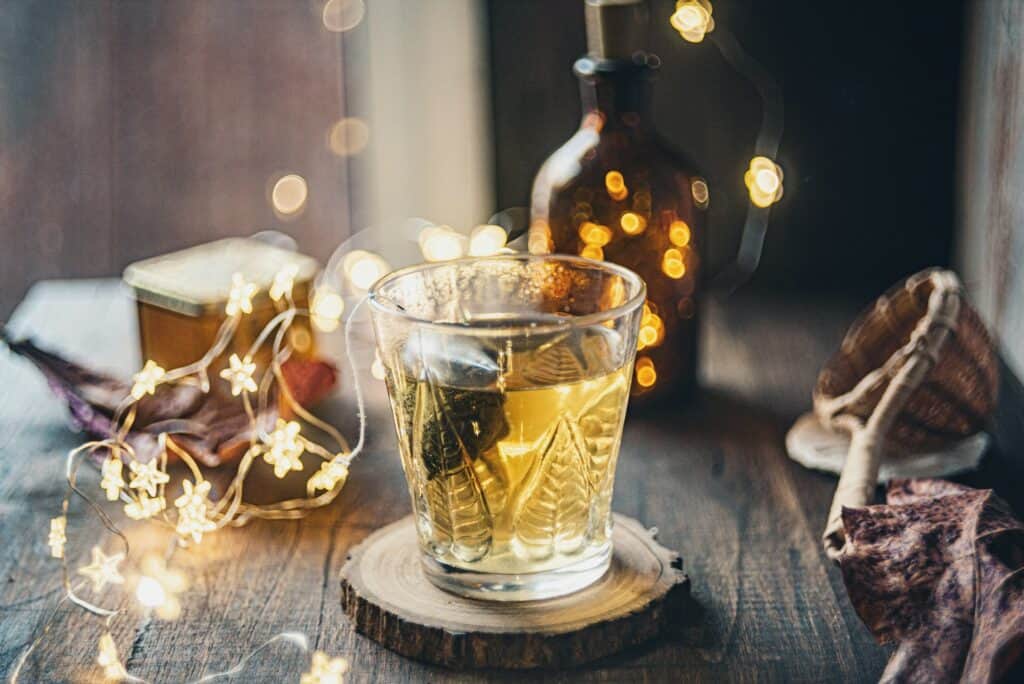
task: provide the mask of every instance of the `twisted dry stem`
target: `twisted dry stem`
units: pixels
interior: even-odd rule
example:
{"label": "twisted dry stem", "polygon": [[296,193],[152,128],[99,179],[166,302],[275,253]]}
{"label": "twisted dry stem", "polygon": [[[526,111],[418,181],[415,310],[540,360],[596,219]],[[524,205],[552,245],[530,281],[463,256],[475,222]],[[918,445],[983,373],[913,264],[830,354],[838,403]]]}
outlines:
{"label": "twisted dry stem", "polygon": [[[881,367],[868,374],[848,393],[828,400],[816,398],[816,411],[827,416],[833,424],[842,426],[851,432],[851,444],[833,500],[823,537],[825,552],[834,561],[839,560],[846,542],[842,517],[844,508],[862,507],[870,503],[876,487],[880,460],[885,440],[890,428],[913,394],[940,360],[946,342],[955,331],[962,304],[962,285],[954,272],[935,270],[927,275],[932,285],[927,312],[917,325],[909,341]],[[890,378],[880,399],[866,422],[844,413],[844,409],[878,383],[881,374]]]}

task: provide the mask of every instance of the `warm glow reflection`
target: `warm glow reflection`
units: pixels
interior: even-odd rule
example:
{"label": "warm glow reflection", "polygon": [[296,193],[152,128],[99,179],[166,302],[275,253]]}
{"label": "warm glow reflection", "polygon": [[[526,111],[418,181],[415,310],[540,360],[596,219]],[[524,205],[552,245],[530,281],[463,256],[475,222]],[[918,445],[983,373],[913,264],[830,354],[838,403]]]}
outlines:
{"label": "warm glow reflection", "polygon": [[468,252],[470,256],[490,256],[498,253],[505,245],[507,241],[507,233],[501,226],[488,224],[475,227],[470,234]]}
{"label": "warm glow reflection", "polygon": [[657,375],[653,363],[649,357],[643,356],[636,359],[636,380],[638,385],[642,387],[649,387],[654,385],[657,379]]}
{"label": "warm glow reflection", "polygon": [[586,245],[580,252],[581,257],[597,260],[603,260],[604,256],[603,250],[600,246],[594,245]]}
{"label": "warm glow reflection", "polygon": [[662,270],[665,274],[674,279],[682,278],[686,271],[685,265],[682,254],[678,249],[670,248],[665,251],[662,262]]}
{"label": "warm glow reflection", "polygon": [[608,244],[612,237],[612,233],[611,229],[603,225],[590,222],[584,222],[579,229],[579,234],[581,239],[585,244],[598,247],[602,247]]}
{"label": "warm glow reflection", "polygon": [[640,215],[633,212],[624,212],[620,219],[620,225],[623,231],[629,235],[637,235],[643,232],[647,226],[646,220]]}
{"label": "warm glow reflection", "polygon": [[628,190],[625,184],[623,174],[615,169],[606,173],[605,180],[606,190],[611,198],[618,201],[625,199],[628,194]]}
{"label": "warm glow reflection", "polygon": [[390,271],[390,267],[385,260],[376,254],[365,250],[354,250],[345,256],[342,262],[342,271],[355,288],[361,290],[366,290],[381,277]]}
{"label": "warm glow reflection", "polygon": [[423,229],[420,233],[418,241],[425,260],[433,262],[450,260],[459,258],[465,255],[465,237],[459,234],[449,227],[450,226],[430,226]]}
{"label": "warm glow reflection", "polygon": [[318,329],[324,332],[332,332],[339,327],[340,319],[344,309],[344,301],[339,294],[322,287],[315,291],[311,303],[311,317],[314,324]]}
{"label": "warm glow reflection", "polygon": [[344,32],[356,27],[363,20],[365,13],[365,5],[363,0],[328,0],[323,9],[322,18],[325,28],[333,32]]}
{"label": "warm glow reflection", "polygon": [[691,234],[690,228],[686,222],[681,220],[675,220],[670,224],[669,233],[669,239],[672,244],[678,247],[684,247],[688,245],[690,240]]}
{"label": "warm glow reflection", "polygon": [[680,34],[686,40],[693,43],[699,43],[704,39],[705,35],[714,29],[714,21],[712,17],[712,8],[709,0],[679,0],[676,4],[676,9],[670,18],[670,23]]}
{"label": "warm glow reflection", "polygon": [[355,117],[346,117],[336,122],[331,128],[328,134],[328,146],[334,154],[344,157],[357,155],[365,149],[369,141],[369,127],[363,120]]}
{"label": "warm glow reflection", "polygon": [[783,170],[769,158],[761,156],[752,158],[749,169],[744,173],[744,182],[748,189],[751,201],[754,205],[763,208],[767,207],[776,202],[783,196]]}
{"label": "warm glow reflection", "polygon": [[288,174],[279,179],[273,186],[271,197],[274,209],[279,213],[287,215],[293,214],[302,209],[306,202],[308,194],[307,182],[300,176],[295,174]]}

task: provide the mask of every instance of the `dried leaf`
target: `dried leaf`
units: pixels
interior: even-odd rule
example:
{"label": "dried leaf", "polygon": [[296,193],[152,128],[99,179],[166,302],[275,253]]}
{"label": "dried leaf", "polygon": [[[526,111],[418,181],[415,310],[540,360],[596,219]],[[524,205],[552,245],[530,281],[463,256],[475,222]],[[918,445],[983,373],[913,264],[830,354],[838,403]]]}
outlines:
{"label": "dried leaf", "polygon": [[[205,466],[214,466],[239,458],[249,445],[252,427],[241,402],[214,381],[210,393],[204,393],[196,386],[171,384],[159,386],[155,395],[146,396],[138,402],[136,419],[127,438],[140,460],[147,461],[157,453],[157,435],[164,432],[174,435],[175,441]],[[42,372],[55,394],[67,403],[72,420],[76,427],[99,439],[109,437],[113,428],[112,419],[117,407],[129,393],[130,384],[91,370],[38,347],[30,340],[12,340],[3,335],[3,339],[11,351],[29,360]],[[336,383],[337,371],[330,363],[317,360],[290,359],[283,365],[283,375],[296,401],[307,407],[324,398]],[[278,417],[277,398],[273,392],[267,408],[257,419],[260,428],[271,429]]]}
{"label": "dried leaf", "polygon": [[1023,672],[1020,658],[1024,645],[1024,526],[991,490],[977,490],[939,480],[893,481],[885,505],[843,510],[847,544],[839,561],[850,598],[859,615],[880,642],[898,642],[881,681],[938,682],[976,682],[1019,681]]}

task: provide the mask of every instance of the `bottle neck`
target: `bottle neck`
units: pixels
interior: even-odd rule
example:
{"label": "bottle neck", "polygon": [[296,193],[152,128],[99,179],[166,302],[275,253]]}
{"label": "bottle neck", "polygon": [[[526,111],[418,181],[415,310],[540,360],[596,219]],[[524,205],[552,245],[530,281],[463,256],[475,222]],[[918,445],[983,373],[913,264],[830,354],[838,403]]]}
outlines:
{"label": "bottle neck", "polygon": [[640,134],[653,132],[651,97],[653,69],[645,64],[629,62],[597,62],[587,56],[576,61],[574,72],[579,80],[583,114],[583,126],[599,126],[604,129],[631,131]]}

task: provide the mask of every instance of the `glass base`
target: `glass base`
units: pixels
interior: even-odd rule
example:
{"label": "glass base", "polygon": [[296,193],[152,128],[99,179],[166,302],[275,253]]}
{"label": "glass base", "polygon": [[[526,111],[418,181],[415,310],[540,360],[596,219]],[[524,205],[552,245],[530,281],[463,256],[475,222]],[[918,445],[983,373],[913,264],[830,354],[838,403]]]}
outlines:
{"label": "glass base", "polygon": [[611,544],[607,544],[604,549],[588,555],[576,562],[557,569],[535,573],[513,574],[478,572],[443,563],[426,555],[422,556],[423,568],[428,579],[436,586],[453,594],[474,599],[507,602],[547,599],[570,594],[583,589],[597,581],[607,572],[611,562]]}

